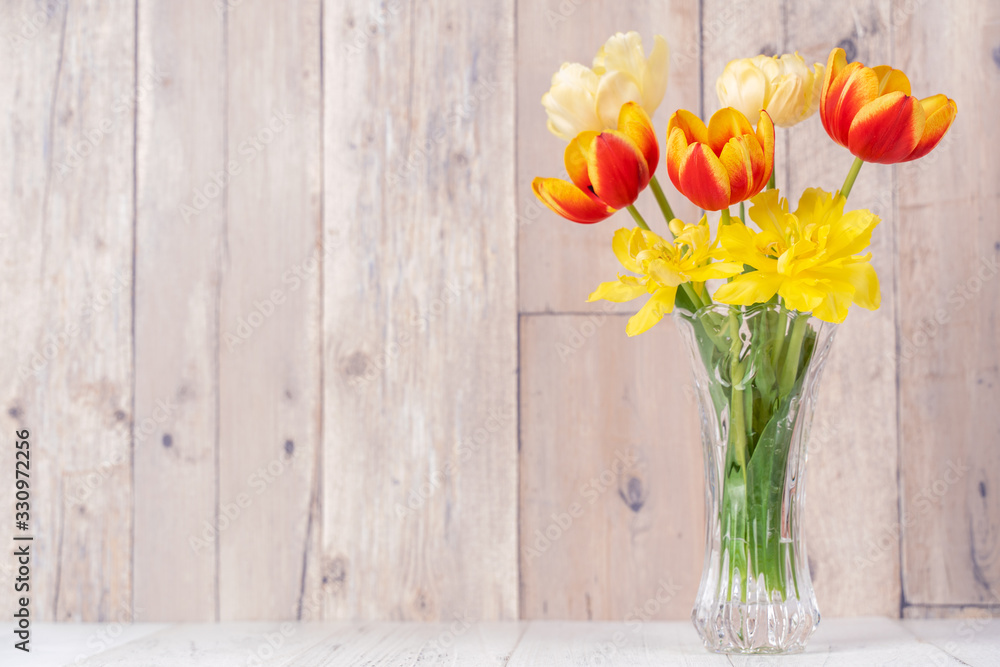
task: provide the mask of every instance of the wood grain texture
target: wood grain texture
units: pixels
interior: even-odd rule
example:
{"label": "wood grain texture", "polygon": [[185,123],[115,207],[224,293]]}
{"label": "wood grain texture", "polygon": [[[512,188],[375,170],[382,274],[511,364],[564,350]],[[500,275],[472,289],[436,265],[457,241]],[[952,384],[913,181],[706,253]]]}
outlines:
{"label": "wood grain texture", "polygon": [[[881,287],[881,309],[872,312],[855,307],[838,330],[822,380],[809,446],[806,519],[806,540],[816,594],[823,616],[896,615],[900,614],[896,372],[896,216],[892,167],[868,164],[861,170],[846,209],[870,208],[883,219],[873,237],[871,248]],[[798,51],[810,63],[825,63],[832,47],[839,45],[867,66],[893,62],[891,8],[888,2],[874,2],[855,7],[842,6],[833,11],[827,2],[786,2],[786,51]],[[818,114],[790,130],[782,130],[792,160],[779,165],[779,182],[788,183],[785,194],[794,205],[805,188],[817,186],[831,192],[840,189],[854,157],[826,135]]]}
{"label": "wood grain texture", "polygon": [[[698,1],[694,0],[619,2],[611,0],[522,0],[518,1],[517,170],[519,273],[519,305],[521,312],[599,312],[599,307],[585,302],[588,295],[599,282],[621,270],[609,249],[614,229],[635,224],[625,211],[598,225],[578,225],[562,219],[543,206],[532,193],[531,182],[535,176],[566,177],[563,156],[565,142],[548,132],[541,96],[549,90],[551,78],[563,62],[578,62],[590,66],[597,51],[614,32],[641,31],[647,56],[652,48],[654,35],[663,34],[671,49],[670,77],[666,95],[653,119],[658,141],[663,142],[670,114],[679,107],[698,111],[699,93]],[[672,189],[662,154],[658,176],[676,215],[694,223],[697,209]],[[662,217],[651,192],[645,192],[636,204],[653,227],[663,229]],[[635,312],[634,303],[614,307],[618,312]]]}
{"label": "wood grain texture", "polygon": [[[115,631],[115,626],[41,624],[37,634],[55,647],[31,654],[33,667],[56,667],[78,655],[81,667],[103,667],[141,665],[149,667],[257,665],[276,667],[323,665],[333,667],[445,664],[461,667],[560,667],[564,665],[633,665],[754,666],[792,663],[809,667],[880,667],[888,664],[993,667],[1000,640],[996,625],[970,625],[968,621],[896,621],[883,618],[860,617],[825,621],[804,653],[790,657],[721,655],[704,651],[692,626],[688,622],[652,623],[511,622],[505,623],[261,623],[189,624],[164,627],[151,624],[129,625]],[[107,638],[113,632],[121,633],[117,639]]]}
{"label": "wood grain texture", "polygon": [[206,187],[225,156],[225,23],[210,5],[200,1],[176,2],[144,0],[138,4],[138,89],[144,92],[138,102],[136,163],[135,400],[135,555],[133,565],[136,620],[217,620],[217,477],[219,286],[225,201],[218,186]]}
{"label": "wood grain texture", "polygon": [[700,580],[704,545],[702,456],[696,407],[685,346],[674,326],[660,326],[639,338],[628,339],[625,333],[626,315],[576,316],[524,315],[521,320],[522,359],[521,386],[521,617],[629,621],[687,617]]}
{"label": "wood grain texture", "polygon": [[[928,3],[911,15],[904,14],[896,30],[897,63],[909,74],[915,94],[925,97],[942,91],[957,101],[959,112],[950,134],[927,160],[899,170],[899,208],[907,233],[900,233],[900,391],[902,439],[900,474],[905,528],[902,551],[904,598],[909,604],[1000,604],[1000,449],[996,446],[1000,433],[1000,279],[1000,224],[995,211],[1000,198],[1000,163],[994,126],[1000,95],[1000,8],[994,3],[969,3],[952,7]],[[936,56],[917,46],[921,40],[933,40]],[[944,221],[954,225],[945,242],[940,241]]]}
{"label": "wood grain texture", "polygon": [[[87,659],[167,629],[168,624],[142,623],[131,623],[126,620],[107,623],[34,623],[32,627],[31,650],[28,655],[16,649],[8,641],[0,645],[0,662],[11,667],[63,667],[69,665],[76,667]],[[13,624],[0,624],[0,631],[7,636],[13,636]]]}
{"label": "wood grain texture", "polygon": [[[32,532],[34,536],[33,614],[35,619],[109,619],[131,603],[131,461],[128,426],[132,412],[132,233],[133,109],[116,107],[134,90],[134,5],[130,2],[57,3],[44,11],[33,1],[4,4],[3,115],[3,198],[5,208],[3,254],[3,405],[5,437],[11,443],[15,428],[31,430]],[[13,453],[2,466],[6,505],[13,512]],[[6,587],[2,596],[8,609],[14,609],[12,587]]]}
{"label": "wood grain texture", "polygon": [[996,613],[991,616],[982,613],[973,617],[943,621],[919,620],[904,621],[903,626],[921,641],[935,646],[966,665],[988,665],[995,664],[1000,653],[1000,624],[996,620]]}
{"label": "wood grain texture", "polygon": [[327,618],[451,619],[512,619],[517,617],[516,279],[515,274],[513,81],[514,4],[510,1],[478,4],[449,0],[433,3],[391,3],[376,19],[369,3],[356,1],[328,4],[325,13],[325,225],[329,254],[324,266],[324,433],[323,576]]}
{"label": "wood grain texture", "polygon": [[318,625],[269,622],[265,623],[241,623],[186,625],[176,625],[102,652],[78,663],[82,667],[131,667],[135,665],[190,667],[211,667],[227,665],[253,665],[257,666],[288,665],[296,655],[334,634],[333,628]]}
{"label": "wood grain texture", "polygon": [[[235,4],[226,11],[228,100],[227,109],[227,212],[220,311],[219,556],[219,608],[221,620],[291,619],[301,617],[304,596],[317,580],[306,576],[306,566],[316,560],[320,534],[319,499],[321,307],[320,292],[323,259],[321,239],[321,115],[320,0],[279,3],[264,2]],[[230,517],[230,527],[221,531],[222,517]]]}
{"label": "wood grain texture", "polygon": [[[509,667],[568,667],[576,665],[604,665],[655,666],[669,664],[751,667],[757,665],[786,664],[788,657],[721,655],[705,651],[691,623],[603,623],[533,622],[525,633],[509,663]],[[881,618],[836,619],[822,624],[805,651],[793,657],[794,664],[810,667],[847,667],[895,664],[945,665],[956,666],[964,664],[936,646],[921,643],[897,621]],[[987,666],[993,663],[982,660],[967,664]]]}

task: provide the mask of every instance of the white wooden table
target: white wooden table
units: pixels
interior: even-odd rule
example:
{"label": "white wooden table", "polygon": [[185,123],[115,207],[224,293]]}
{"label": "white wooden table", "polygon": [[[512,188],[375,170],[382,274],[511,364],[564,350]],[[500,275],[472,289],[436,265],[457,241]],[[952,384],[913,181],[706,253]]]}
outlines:
{"label": "white wooden table", "polygon": [[973,667],[1000,665],[1000,622],[988,619],[900,621],[881,618],[825,619],[804,654],[787,657],[751,657],[714,655],[704,650],[689,622],[631,624],[619,623],[555,622],[417,624],[391,623],[343,623],[133,624],[37,624],[33,630],[31,655],[11,650],[11,625],[4,625],[0,662],[4,667],[54,667],[68,665],[84,667],[230,667],[325,666],[412,667],[420,665],[533,667],[703,665],[805,665],[823,667],[967,665]]}

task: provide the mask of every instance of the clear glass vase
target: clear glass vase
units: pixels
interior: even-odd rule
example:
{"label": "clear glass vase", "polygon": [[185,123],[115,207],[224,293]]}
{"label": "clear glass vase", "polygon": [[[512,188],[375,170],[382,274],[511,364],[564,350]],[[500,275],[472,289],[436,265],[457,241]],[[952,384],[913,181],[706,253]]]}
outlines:
{"label": "clear glass vase", "polygon": [[710,305],[693,313],[677,308],[674,318],[688,344],[700,410],[706,477],[706,551],[702,577],[692,619],[708,650],[727,653],[781,653],[801,651],[817,626],[820,616],[810,577],[802,528],[806,448],[818,383],[833,337],[835,326],[776,304],[745,307]]}

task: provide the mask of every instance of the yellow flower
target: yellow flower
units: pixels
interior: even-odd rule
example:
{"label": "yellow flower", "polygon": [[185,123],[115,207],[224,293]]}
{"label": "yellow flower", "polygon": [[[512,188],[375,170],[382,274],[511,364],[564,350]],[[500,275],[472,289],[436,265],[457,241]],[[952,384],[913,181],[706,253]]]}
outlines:
{"label": "yellow flower", "polygon": [[775,125],[788,128],[812,115],[818,108],[824,77],[824,66],[816,63],[810,71],[802,57],[795,53],[777,57],[759,56],[734,60],[727,64],[716,85],[718,97],[723,108],[730,106],[739,110],[748,117],[756,117],[762,108],[767,111]]}
{"label": "yellow flower", "polygon": [[599,132],[617,127],[620,110],[625,103],[632,101],[640,105],[651,118],[661,101],[666,90],[670,49],[662,36],[654,37],[654,47],[648,58],[644,54],[641,37],[637,32],[613,35],[599,51],[593,61],[593,70],[579,63],[564,63],[559,71],[553,76],[550,89],[541,99],[548,116],[548,128],[555,135],[568,141],[585,131]]}
{"label": "yellow flower", "polygon": [[620,275],[617,281],[603,282],[588,298],[589,303],[601,299],[616,302],[626,302],[648,293],[651,297],[635,316],[629,319],[626,332],[630,337],[645,332],[673,310],[677,289],[683,283],[692,282],[697,293],[702,293],[705,280],[728,277],[740,273],[742,265],[731,262],[712,262],[720,253],[717,242],[711,242],[708,223],[704,215],[698,225],[689,225],[676,218],[669,225],[676,238],[672,243],[652,232],[638,228],[631,230],[623,228],[614,233],[613,251],[625,269],[640,276]]}
{"label": "yellow flower", "polygon": [[718,237],[728,259],[757,269],[738,276],[718,289],[714,296],[716,301],[736,305],[748,305],[767,302],[778,293],[788,308],[812,314],[821,320],[837,323],[845,320],[851,302],[873,311],[880,306],[879,281],[870,261],[871,253],[861,254],[870,244],[872,232],[881,219],[866,209],[843,212],[845,199],[812,187],[805,191],[794,214],[789,213],[787,200],[779,198],[778,190],[768,190],[753,198],[749,215],[762,230],[757,233],[738,221],[721,229]]}

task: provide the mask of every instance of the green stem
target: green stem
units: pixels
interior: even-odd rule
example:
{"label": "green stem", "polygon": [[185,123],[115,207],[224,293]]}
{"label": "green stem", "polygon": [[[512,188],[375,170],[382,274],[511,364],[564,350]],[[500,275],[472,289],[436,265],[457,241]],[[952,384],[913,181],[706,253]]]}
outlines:
{"label": "green stem", "polygon": [[731,222],[731,214],[727,206],[720,211],[721,216],[720,219],[720,225],[723,226],[729,225]]}
{"label": "green stem", "polygon": [[645,230],[649,231],[650,229],[648,225],[634,205],[628,205],[627,209],[634,219],[639,227]]}
{"label": "green stem", "polygon": [[795,382],[801,354],[802,343],[809,317],[809,313],[799,313],[794,322],[788,343],[788,348],[779,383],[779,397],[784,397],[790,392]]}
{"label": "green stem", "polygon": [[772,167],[772,171],[768,182],[767,189],[776,189],[776,176],[775,171]]}
{"label": "green stem", "polygon": [[741,222],[746,223],[745,208],[745,202],[740,202],[740,211],[739,215]]}
{"label": "green stem", "polygon": [[650,181],[650,186],[667,223],[674,219],[675,217],[662,188],[654,174]]}
{"label": "green stem", "polygon": [[739,333],[739,320],[736,307],[731,307],[729,315],[730,339],[730,360],[731,366],[730,377],[732,389],[731,405],[732,411],[732,419],[730,427],[734,437],[736,460],[745,477],[747,446],[743,399],[741,386],[743,382],[744,368],[740,358],[742,343]]}
{"label": "green stem", "polygon": [[687,282],[688,283],[682,283],[681,287],[691,300],[693,305],[699,309],[707,305],[703,299],[698,296],[691,283]]}
{"label": "green stem", "polygon": [[864,162],[861,158],[856,158],[841,189],[840,193],[844,198],[846,200],[851,192],[853,185]]}

